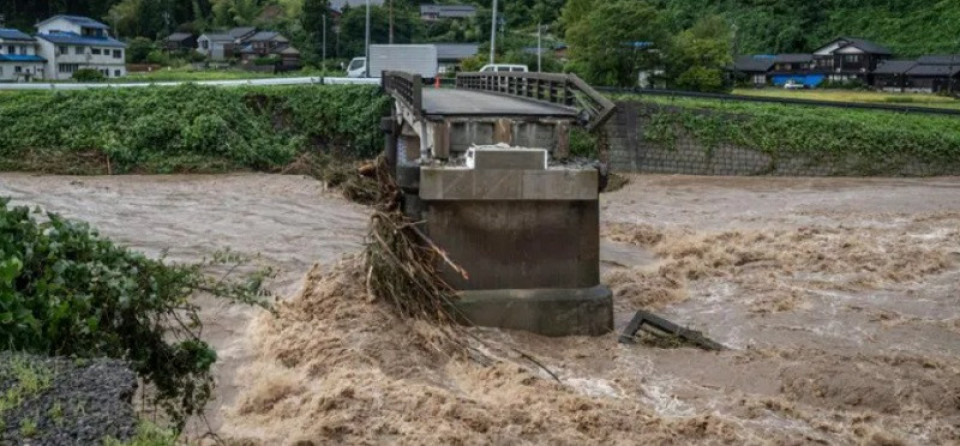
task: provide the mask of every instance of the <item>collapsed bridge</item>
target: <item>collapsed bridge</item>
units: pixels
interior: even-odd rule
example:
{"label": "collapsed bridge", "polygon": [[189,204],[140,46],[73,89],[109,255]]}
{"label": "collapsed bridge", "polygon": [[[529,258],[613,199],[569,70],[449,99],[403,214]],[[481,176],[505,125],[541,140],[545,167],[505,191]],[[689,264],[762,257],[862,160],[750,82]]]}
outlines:
{"label": "collapsed bridge", "polygon": [[570,130],[577,125],[591,132],[601,127],[614,111],[614,105],[574,75],[502,72],[458,74],[455,89],[425,89],[419,76],[401,72],[385,72],[382,80],[384,90],[396,100],[391,117],[383,119],[388,164],[403,192],[403,212],[415,221],[422,221],[424,232],[470,275],[468,280],[450,269],[443,278],[458,291],[457,312],[471,324],[523,330],[551,336],[603,334],[614,328],[611,292],[599,282],[599,197],[600,173],[595,162],[571,159]]}

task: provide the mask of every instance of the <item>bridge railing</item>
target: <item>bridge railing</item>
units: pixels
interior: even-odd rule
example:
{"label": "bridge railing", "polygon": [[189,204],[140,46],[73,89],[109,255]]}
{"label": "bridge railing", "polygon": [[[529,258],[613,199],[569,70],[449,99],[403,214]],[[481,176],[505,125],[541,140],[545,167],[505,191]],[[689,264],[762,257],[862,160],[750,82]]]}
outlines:
{"label": "bridge railing", "polygon": [[595,90],[574,74],[510,72],[477,72],[475,73],[458,73],[456,80],[456,87],[512,96],[575,108],[579,110],[581,115],[581,123],[587,130],[591,131],[602,125],[613,113],[615,106],[611,101]]}
{"label": "bridge railing", "polygon": [[382,76],[382,88],[389,94],[393,95],[411,108],[415,114],[419,115],[422,110],[422,93],[423,83],[420,75],[405,72],[395,71],[385,71]]}

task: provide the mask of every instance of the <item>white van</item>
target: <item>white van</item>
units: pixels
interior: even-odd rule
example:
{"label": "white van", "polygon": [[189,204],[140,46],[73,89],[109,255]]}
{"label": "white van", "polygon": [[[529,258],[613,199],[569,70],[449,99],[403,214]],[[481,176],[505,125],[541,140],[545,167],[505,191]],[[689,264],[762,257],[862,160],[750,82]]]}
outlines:
{"label": "white van", "polygon": [[529,70],[526,65],[512,64],[489,64],[484,66],[480,70],[480,72],[528,72]]}

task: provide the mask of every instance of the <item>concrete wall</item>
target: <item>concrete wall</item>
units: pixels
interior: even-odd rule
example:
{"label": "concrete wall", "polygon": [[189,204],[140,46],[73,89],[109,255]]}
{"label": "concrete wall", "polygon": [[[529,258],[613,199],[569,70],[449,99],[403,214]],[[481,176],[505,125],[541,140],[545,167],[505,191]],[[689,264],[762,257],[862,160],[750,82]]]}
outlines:
{"label": "concrete wall", "polygon": [[919,176],[956,173],[960,173],[960,163],[952,168],[941,166],[934,166],[908,159],[890,159],[882,167],[858,158],[856,154],[842,156],[827,154],[815,157],[798,155],[785,151],[774,156],[759,151],[724,143],[712,147],[699,141],[691,135],[680,130],[674,143],[668,145],[647,139],[644,130],[650,124],[653,113],[664,111],[661,107],[635,102],[618,102],[616,113],[606,125],[609,163],[614,171],[648,173],[739,176],[745,175],[805,176],[868,175],[874,171],[887,175]]}

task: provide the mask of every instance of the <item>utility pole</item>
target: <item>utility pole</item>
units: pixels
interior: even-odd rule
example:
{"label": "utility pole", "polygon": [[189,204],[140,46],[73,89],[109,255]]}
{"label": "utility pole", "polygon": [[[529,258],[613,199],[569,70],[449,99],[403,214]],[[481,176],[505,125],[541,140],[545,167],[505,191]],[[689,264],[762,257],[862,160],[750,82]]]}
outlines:
{"label": "utility pole", "polygon": [[323,37],[322,40],[322,70],[325,76],[326,72],[326,68],[327,46],[327,14],[323,14],[322,26]]}
{"label": "utility pole", "polygon": [[541,28],[541,24],[542,23],[538,22],[537,37],[537,72],[540,73],[542,65],[542,47]]}
{"label": "utility pole", "polygon": [[492,18],[491,25],[491,37],[490,60],[490,64],[495,64],[495,54],[496,36],[497,14],[497,0],[493,0]]}
{"label": "utility pole", "polygon": [[366,0],[366,11],[365,34],[365,77],[370,78],[370,11],[370,0]]}
{"label": "utility pole", "polygon": [[394,44],[394,17],[393,0],[389,0],[389,44]]}

